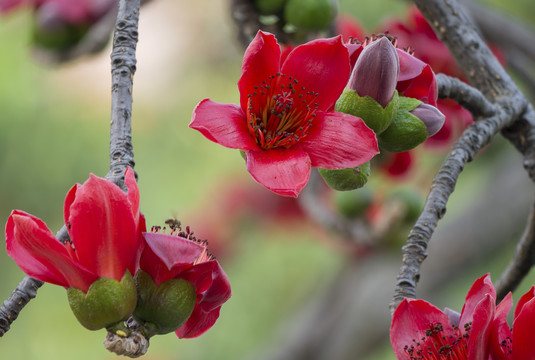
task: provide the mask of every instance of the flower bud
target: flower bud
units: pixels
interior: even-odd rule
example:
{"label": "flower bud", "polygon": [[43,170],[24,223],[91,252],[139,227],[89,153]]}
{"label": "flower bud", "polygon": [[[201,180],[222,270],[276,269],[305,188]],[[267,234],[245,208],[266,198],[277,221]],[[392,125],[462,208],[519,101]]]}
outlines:
{"label": "flower bud", "polygon": [[421,104],[410,113],[417,117],[423,122],[426,127],[427,132],[429,137],[435,135],[442,127],[445,121],[445,116],[435,107],[428,104]]}
{"label": "flower bud", "polygon": [[69,304],[74,314],[80,323],[89,330],[97,330],[106,327],[112,326],[119,322],[127,319],[129,315],[133,312],[136,305],[137,297],[135,283],[130,273],[127,270],[120,282],[114,279],[102,277],[94,282],[86,293],[79,289],[71,287],[67,290]]}
{"label": "flower bud", "polygon": [[358,58],[349,81],[349,88],[355,90],[361,97],[369,96],[376,100],[383,108],[387,106],[391,99],[396,88],[400,66],[399,65],[399,58],[395,48],[388,38],[382,36],[380,39],[373,41],[364,48]]}
{"label": "flower bud", "polygon": [[146,272],[142,270],[137,270],[135,277],[136,285],[138,292],[138,302],[133,315],[136,319],[142,323],[149,336],[169,333],[174,331],[181,327],[188,319],[191,315],[195,306],[197,297],[196,290],[192,283],[183,279],[171,279],[163,282],[156,286],[151,276]]}
{"label": "flower bud", "polygon": [[370,163],[368,162],[362,164],[357,167],[344,169],[332,170],[317,168],[320,174],[328,186],[338,191],[347,191],[357,189],[363,187],[367,183],[370,173]]}

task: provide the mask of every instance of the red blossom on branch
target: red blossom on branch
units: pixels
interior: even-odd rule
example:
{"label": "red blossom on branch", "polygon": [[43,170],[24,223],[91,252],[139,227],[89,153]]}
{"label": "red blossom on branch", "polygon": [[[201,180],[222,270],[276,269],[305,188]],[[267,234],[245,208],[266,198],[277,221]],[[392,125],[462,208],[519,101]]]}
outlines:
{"label": "red blossom on branch", "polygon": [[202,100],[194,109],[190,127],[199,131],[208,139],[229,148],[240,149],[245,152],[247,169],[256,181],[277,194],[296,197],[308,181],[312,166],[327,169],[341,169],[355,167],[370,160],[378,152],[376,136],[360,118],[332,111],[336,102],[348,81],[350,73],[349,57],[340,37],[315,40],[293,49],[283,61],[281,57],[281,50],[273,35],[259,31],[245,52],[241,77],[238,82],[240,94],[240,105],[215,103],[209,99]]}
{"label": "red blossom on branch", "polygon": [[160,233],[156,232],[144,233],[145,247],[141,256],[140,268],[151,276],[156,286],[168,280],[175,279],[183,279],[191,283],[195,288],[197,296],[195,306],[192,313],[187,320],[175,333],[180,338],[191,338],[200,336],[214,325],[219,316],[221,306],[231,297],[231,289],[229,280],[219,263],[211,254],[207,252],[206,241],[197,241],[189,234],[177,233],[174,229],[171,234]]}
{"label": "red blossom on branch", "polygon": [[110,278],[120,281],[127,269],[134,261],[141,243],[141,231],[144,231],[144,219],[139,210],[139,191],[132,171],[129,167],[125,174],[125,182],[129,193],[124,193],[119,187],[107,180],[93,175],[82,185],[78,184],[72,187],[66,197],[64,207],[64,218],[70,240],[64,244],[60,243],[42,220],[28,213],[18,210],[12,212],[6,224],[6,234],[7,252],[25,273],[36,279],[69,288],[73,287],[86,292],[94,281],[102,277]]}
{"label": "red blossom on branch", "polygon": [[488,274],[475,281],[468,293],[462,311],[460,315],[450,310],[442,311],[424,300],[404,299],[396,309],[393,316],[390,332],[391,345],[398,360],[433,359],[486,360],[489,356],[489,341],[496,310],[495,300],[496,294]]}

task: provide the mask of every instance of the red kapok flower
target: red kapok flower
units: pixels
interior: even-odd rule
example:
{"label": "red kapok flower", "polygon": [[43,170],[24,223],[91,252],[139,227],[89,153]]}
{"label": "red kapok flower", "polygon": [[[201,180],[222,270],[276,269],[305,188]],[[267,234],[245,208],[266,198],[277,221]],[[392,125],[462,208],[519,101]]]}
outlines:
{"label": "red kapok flower", "polygon": [[535,318],[535,287],[533,287],[520,298],[514,313],[513,327],[511,329],[507,323],[507,316],[512,306],[512,297],[510,293],[501,301],[496,310],[496,314],[493,326],[490,347],[490,360],[512,360],[535,359],[535,348],[533,345],[533,322]]}
{"label": "red kapok flower", "polygon": [[245,151],[247,169],[256,181],[277,194],[296,197],[308,181],[311,166],[327,169],[342,169],[355,167],[370,160],[378,151],[375,135],[360,118],[332,111],[334,105],[347,83],[350,73],[348,52],[342,43],[341,37],[315,40],[297,47],[282,61],[280,48],[273,35],[259,31],[245,52],[241,77],[238,82],[240,94],[240,105],[215,103],[209,99],[202,100],[194,109],[190,127],[199,131],[208,139],[226,147]]}
{"label": "red kapok flower", "polygon": [[156,287],[168,280],[175,279],[184,279],[194,285],[197,296],[193,311],[185,323],[174,332],[180,338],[193,338],[201,335],[213,326],[219,316],[221,306],[231,297],[230,281],[218,262],[212,255],[207,252],[206,241],[198,241],[189,233],[182,232],[177,227],[169,234],[153,232],[143,234],[146,246],[143,251],[140,262],[140,268],[151,276]]}
{"label": "red kapok flower", "polygon": [[423,300],[404,299],[394,312],[390,333],[390,337],[394,352],[398,360],[428,359],[436,360],[440,359],[459,360],[487,360],[489,355],[489,341],[496,309],[495,301],[496,293],[488,274],[475,281],[468,293],[460,316],[451,310],[443,312],[431,304]]}
{"label": "red kapok flower", "polygon": [[94,281],[102,277],[110,278],[120,281],[129,266],[134,260],[141,243],[139,233],[144,227],[144,220],[139,211],[139,193],[132,169],[127,169],[125,176],[125,183],[128,189],[128,194],[124,193],[119,187],[107,180],[93,175],[82,185],[78,184],[72,187],[66,197],[64,207],[64,216],[70,241],[63,244],[59,242],[43,221],[34,216],[19,210],[13,210],[6,224],[6,234],[7,252],[24,272],[34,278],[68,288],[73,287],[86,292]]}

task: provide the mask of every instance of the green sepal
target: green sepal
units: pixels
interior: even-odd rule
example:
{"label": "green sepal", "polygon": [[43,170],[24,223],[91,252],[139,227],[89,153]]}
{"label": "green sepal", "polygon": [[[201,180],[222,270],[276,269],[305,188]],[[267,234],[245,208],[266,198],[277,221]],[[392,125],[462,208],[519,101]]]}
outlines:
{"label": "green sepal", "polygon": [[192,313],[196,303],[196,291],[194,285],[183,279],[174,279],[168,280],[156,286],[151,276],[143,270],[138,270],[135,276],[135,280],[138,291],[138,302],[133,315],[138,321],[142,323],[149,336],[169,333],[175,331],[185,323]]}
{"label": "green sepal", "polygon": [[78,321],[86,328],[90,330],[97,330],[105,327],[109,327],[122,321],[126,320],[135,308],[137,299],[135,283],[129,271],[126,271],[120,282],[114,279],[104,277],[97,280],[90,286],[87,294],[79,289],[71,287],[67,291],[69,304]]}
{"label": "green sepal", "polygon": [[244,160],[246,160],[246,155],[245,151],[240,149],[239,151],[240,155],[243,159]]}
{"label": "green sepal", "polygon": [[407,111],[409,112],[413,110],[423,103],[423,102],[417,99],[409,97],[399,96],[399,110],[397,111]]}
{"label": "green sepal", "polygon": [[36,24],[34,25],[33,32],[33,43],[38,46],[49,50],[62,51],[70,49],[76,46],[87,34],[90,28],[89,24],[78,24],[74,25],[66,22],[56,29],[47,31],[39,29]]}
{"label": "green sepal", "polygon": [[336,103],[335,110],[362,118],[368,127],[374,131],[377,135],[381,133],[389,127],[398,111],[399,105],[399,96],[397,91],[394,91],[392,99],[384,109],[376,100],[369,96],[360,97],[358,93],[351,89],[345,89],[344,91]]}
{"label": "green sepal", "polygon": [[256,8],[261,15],[276,15],[281,14],[287,1],[288,0],[254,0],[254,4]]}
{"label": "green sepal", "polygon": [[335,203],[338,210],[340,214],[349,219],[353,219],[362,216],[372,203],[373,201],[373,192],[367,187],[350,191],[340,191],[335,193]]}
{"label": "green sepal", "polygon": [[370,163],[368,162],[362,164],[355,168],[351,168],[335,170],[331,170],[318,168],[320,174],[328,186],[338,191],[347,191],[360,188],[366,184],[370,175]]}
{"label": "green sepal", "polygon": [[284,18],[287,23],[291,24],[300,29],[312,31],[317,31],[325,29],[329,27],[336,16],[337,10],[337,5],[335,0],[288,0],[284,9]]}
{"label": "green sepal", "polygon": [[377,136],[378,141],[381,151],[385,150],[391,152],[404,152],[412,149],[424,142],[428,137],[428,133],[425,124],[417,117],[405,110],[397,112],[394,120],[386,130]]}
{"label": "green sepal", "polygon": [[406,188],[399,188],[387,194],[387,200],[396,200],[402,202],[405,207],[405,215],[403,219],[406,223],[411,224],[417,220],[421,213],[423,209],[424,203],[424,199],[421,193],[414,189]]}

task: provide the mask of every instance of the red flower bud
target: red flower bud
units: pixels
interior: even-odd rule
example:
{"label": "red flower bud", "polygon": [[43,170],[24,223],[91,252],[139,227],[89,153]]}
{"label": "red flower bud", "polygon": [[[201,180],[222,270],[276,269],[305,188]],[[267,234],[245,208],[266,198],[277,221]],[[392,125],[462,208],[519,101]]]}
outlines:
{"label": "red flower bud", "polygon": [[358,58],[349,82],[349,87],[354,90],[361,96],[369,96],[376,100],[382,107],[386,107],[390,101],[396,88],[400,66],[399,65],[399,58],[396,49],[387,37],[383,37],[372,42],[364,48]]}
{"label": "red flower bud", "polygon": [[436,107],[426,104],[422,104],[410,112],[417,117],[425,124],[427,132],[431,136],[435,135],[442,127],[445,121],[445,117]]}

